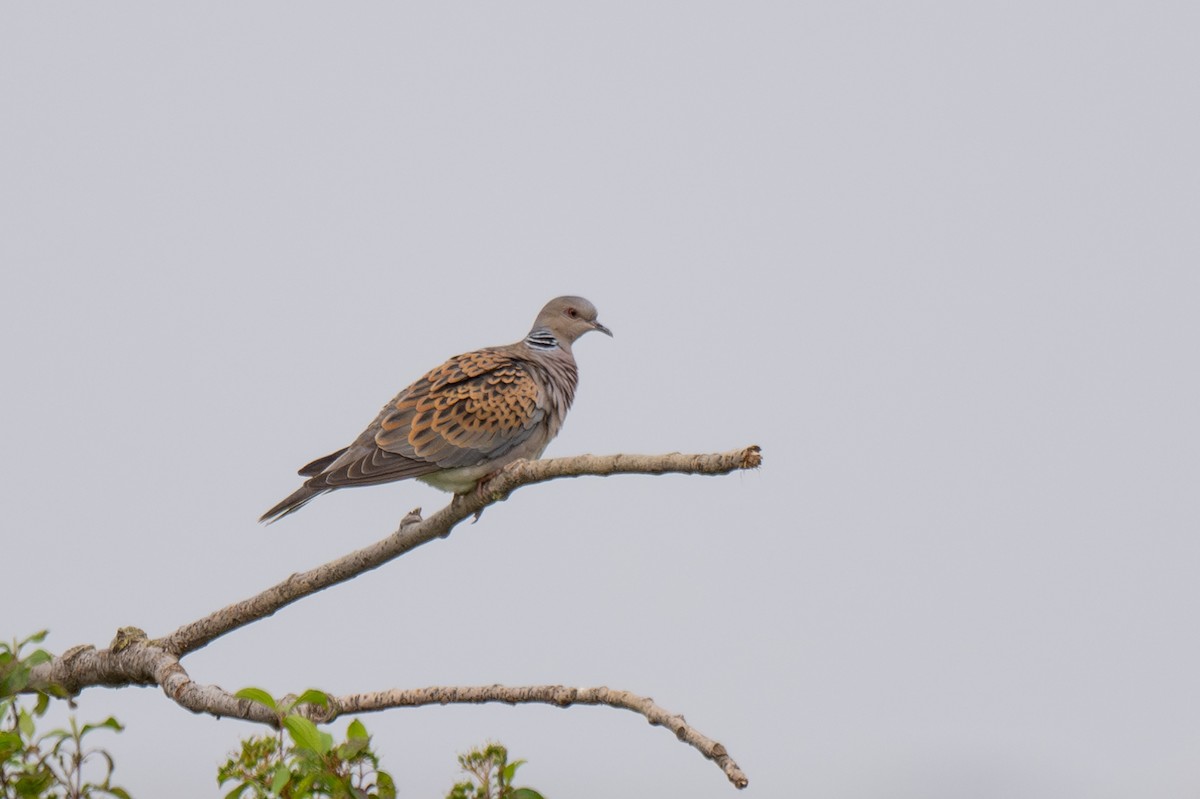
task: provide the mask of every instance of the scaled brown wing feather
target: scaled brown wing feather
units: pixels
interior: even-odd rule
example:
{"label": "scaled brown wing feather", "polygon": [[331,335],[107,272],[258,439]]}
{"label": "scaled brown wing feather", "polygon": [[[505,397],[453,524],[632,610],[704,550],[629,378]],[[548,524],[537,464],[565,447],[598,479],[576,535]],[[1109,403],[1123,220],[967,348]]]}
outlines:
{"label": "scaled brown wing feather", "polygon": [[498,350],[484,350],[456,357],[430,373],[395,400],[392,411],[383,418],[374,441],[382,450],[411,459],[435,464],[442,469],[472,466],[503,456],[532,436],[546,414],[537,383],[530,372],[530,365]]}
{"label": "scaled brown wing feather", "polygon": [[484,350],[457,356],[420,379],[384,408],[376,422],[336,459],[328,463],[329,470],[313,479],[328,487],[375,484],[425,475],[445,469],[475,466],[505,455],[532,436],[546,415],[537,384],[530,373],[530,366],[501,351]]}

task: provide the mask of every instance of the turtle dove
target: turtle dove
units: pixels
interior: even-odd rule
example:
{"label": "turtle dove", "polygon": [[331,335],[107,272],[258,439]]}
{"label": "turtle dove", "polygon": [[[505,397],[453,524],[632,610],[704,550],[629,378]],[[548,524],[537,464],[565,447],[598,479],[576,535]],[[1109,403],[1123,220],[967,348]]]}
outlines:
{"label": "turtle dove", "polygon": [[259,521],[270,523],[296,511],[317,496],[343,487],[372,485],[414,478],[446,491],[465,494],[506,465],[520,459],[537,459],[560,430],[574,397],[578,376],[571,345],[585,333],[595,330],[611,336],[611,331],[599,322],[593,304],[580,297],[566,296],[553,299],[541,310],[527,336],[514,344],[484,349],[455,356],[400,392],[349,446],[306,464],[298,473],[309,479],[297,490],[265,513]]}

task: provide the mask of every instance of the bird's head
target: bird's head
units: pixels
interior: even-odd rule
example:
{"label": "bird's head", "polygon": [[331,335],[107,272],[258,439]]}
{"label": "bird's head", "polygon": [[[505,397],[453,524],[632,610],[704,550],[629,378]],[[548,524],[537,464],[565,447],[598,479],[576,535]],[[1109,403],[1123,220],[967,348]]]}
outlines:
{"label": "bird's head", "polygon": [[559,341],[569,345],[586,333],[593,330],[612,336],[612,332],[597,320],[597,312],[595,306],[589,301],[579,296],[562,296],[552,300],[542,309],[534,323],[533,330],[546,329]]}

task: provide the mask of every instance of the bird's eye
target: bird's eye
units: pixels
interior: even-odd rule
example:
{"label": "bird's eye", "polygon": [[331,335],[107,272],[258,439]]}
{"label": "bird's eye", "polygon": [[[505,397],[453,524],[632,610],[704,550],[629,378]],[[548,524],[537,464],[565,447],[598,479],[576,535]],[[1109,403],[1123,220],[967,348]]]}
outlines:
{"label": "bird's eye", "polygon": [[569,307],[566,311],[568,316],[574,318],[578,316],[578,311],[573,307]]}

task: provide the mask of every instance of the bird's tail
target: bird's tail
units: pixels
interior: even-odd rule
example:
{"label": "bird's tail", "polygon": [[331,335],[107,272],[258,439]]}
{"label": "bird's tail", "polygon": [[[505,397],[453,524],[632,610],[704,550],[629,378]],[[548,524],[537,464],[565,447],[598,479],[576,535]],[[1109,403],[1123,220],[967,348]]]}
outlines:
{"label": "bird's tail", "polygon": [[313,486],[306,482],[297,490],[265,513],[260,517],[259,522],[270,524],[298,510],[314,498],[330,490],[326,487]]}

